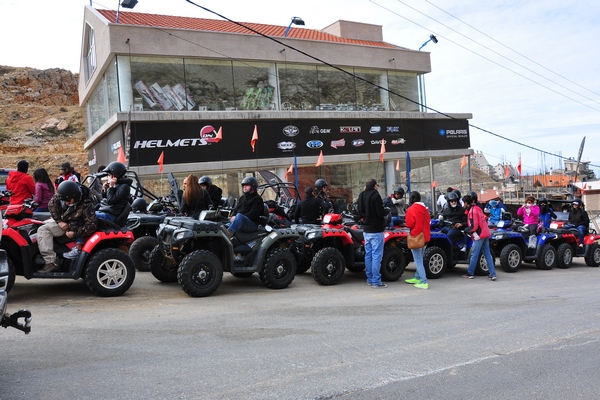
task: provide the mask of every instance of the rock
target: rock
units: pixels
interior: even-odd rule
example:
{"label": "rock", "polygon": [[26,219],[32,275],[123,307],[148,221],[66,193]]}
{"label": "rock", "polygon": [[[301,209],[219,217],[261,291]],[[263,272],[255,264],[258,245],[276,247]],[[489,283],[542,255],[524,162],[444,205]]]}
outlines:
{"label": "rock", "polygon": [[62,132],[66,131],[69,127],[69,126],[67,122],[63,120],[61,120],[58,124],[57,126],[56,124],[56,129],[61,132]]}

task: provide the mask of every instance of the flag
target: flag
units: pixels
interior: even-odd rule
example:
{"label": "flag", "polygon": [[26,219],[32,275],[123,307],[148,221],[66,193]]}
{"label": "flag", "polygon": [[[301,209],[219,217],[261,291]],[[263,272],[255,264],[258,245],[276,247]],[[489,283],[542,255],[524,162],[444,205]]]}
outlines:
{"label": "flag", "polygon": [[255,125],[253,135],[251,141],[252,150],[254,153],[255,149],[255,144],[258,139],[257,125]]}
{"label": "flag", "polygon": [[396,165],[395,169],[397,170],[395,171],[400,171],[400,163],[398,158]]}
{"label": "flag", "polygon": [[506,164],[505,167],[505,178],[508,178],[510,175],[508,164]]}
{"label": "flag", "polygon": [[324,159],[323,154],[321,149],[316,165],[316,167],[318,167],[324,163]]}
{"label": "flag", "polygon": [[467,164],[466,156],[464,155],[463,155],[460,167],[460,174],[461,176],[463,172],[462,171],[464,166],[468,165]]}
{"label": "flag", "polygon": [[[298,167],[297,158],[295,154],[294,157],[294,166],[295,180],[295,184],[296,188],[298,187],[299,183],[299,178]],[[296,200],[299,201],[299,199]]]}
{"label": "flag", "polygon": [[522,173],[522,168],[521,157],[519,157],[519,161],[518,164],[517,169],[519,173],[520,176]]}
{"label": "flag", "polygon": [[380,155],[379,157],[382,163],[384,162],[384,153],[386,152],[385,145],[385,140],[383,139],[382,138],[380,151]]}
{"label": "flag", "polygon": [[164,155],[164,151],[162,151],[160,156],[157,161],[157,162],[160,166],[159,171],[161,174],[163,171]]}
{"label": "flag", "polygon": [[219,127],[219,129],[216,137],[215,138],[215,142],[218,143],[221,139],[222,141],[222,127]]}
{"label": "flag", "polygon": [[581,189],[586,190],[587,188],[587,183],[584,183],[583,188]]}
{"label": "flag", "polygon": [[406,178],[407,192],[409,193],[411,192],[411,188],[410,175],[411,171],[410,156],[408,150],[406,153],[406,167],[407,171],[406,174]]}
{"label": "flag", "polygon": [[123,147],[121,146],[118,151],[117,161],[121,163],[126,164],[126,162],[127,162],[124,154]]}
{"label": "flag", "polygon": [[287,181],[288,179],[288,175],[292,173],[294,170],[294,164],[291,164],[289,168],[285,174],[284,176],[284,180]]}
{"label": "flag", "polygon": [[438,186],[437,182],[434,180],[432,184],[432,188],[434,188]]}

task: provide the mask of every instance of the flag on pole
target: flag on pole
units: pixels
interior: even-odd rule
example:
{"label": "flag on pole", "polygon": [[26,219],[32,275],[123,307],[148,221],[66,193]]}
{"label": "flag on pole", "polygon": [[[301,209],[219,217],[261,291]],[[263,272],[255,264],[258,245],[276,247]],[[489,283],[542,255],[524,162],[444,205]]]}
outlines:
{"label": "flag on pole", "polygon": [[215,140],[216,144],[217,143],[221,140],[222,140],[222,127],[219,127],[219,129],[217,135],[214,140]]}
{"label": "flag on pole", "polygon": [[118,152],[117,161],[121,163],[126,164],[127,161],[126,160],[123,148],[123,146],[120,146]]}
{"label": "flag on pole", "polygon": [[380,155],[379,157],[382,163],[384,162],[384,155],[386,151],[385,146],[385,140],[383,139],[382,138],[380,151]]}
{"label": "flag on pole", "polygon": [[398,158],[395,169],[396,171],[400,171],[400,163]]}
{"label": "flag on pole", "polygon": [[258,139],[257,125],[255,125],[254,128],[253,135],[251,141],[252,150],[254,153],[255,149],[255,144]]}
{"label": "flag on pole", "polygon": [[432,184],[432,188],[436,188],[438,185],[436,181],[434,180]]}
{"label": "flag on pole", "polygon": [[517,169],[519,173],[520,176],[522,173],[522,166],[521,157],[519,157],[519,161],[518,164]]}
{"label": "flag on pole", "polygon": [[164,156],[164,151],[162,151],[161,154],[158,159],[157,162],[160,166],[159,168],[159,172],[161,173],[163,172]]}
{"label": "flag on pole", "polygon": [[586,190],[587,188],[587,183],[584,183],[583,188],[581,189]]}
{"label": "flag on pole", "polygon": [[460,167],[460,175],[462,175],[463,171],[462,172],[463,168],[463,167],[467,165],[466,155],[463,155]]}
{"label": "flag on pole", "polygon": [[411,174],[411,165],[409,152],[407,150],[406,155],[406,170],[407,168],[406,175],[406,180],[407,190],[409,194],[411,191],[410,172]]}
{"label": "flag on pole", "polygon": [[287,171],[284,176],[284,180],[287,181],[288,179],[288,175],[292,173],[293,173],[294,169],[294,164],[292,163]]}
{"label": "flag on pole", "polygon": [[508,178],[510,175],[508,164],[506,164],[505,167],[505,178]]}
{"label": "flag on pole", "polygon": [[324,163],[324,157],[321,149],[316,165],[316,167],[318,167]]}

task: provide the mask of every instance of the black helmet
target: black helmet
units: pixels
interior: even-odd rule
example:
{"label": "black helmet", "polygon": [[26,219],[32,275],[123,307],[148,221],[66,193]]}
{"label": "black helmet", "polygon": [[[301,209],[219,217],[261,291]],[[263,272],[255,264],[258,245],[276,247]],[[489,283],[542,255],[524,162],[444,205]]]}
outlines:
{"label": "black helmet", "polygon": [[112,175],[118,178],[119,178],[123,177],[126,173],[127,172],[127,168],[123,163],[116,161],[109,163],[107,167],[105,168],[103,172],[107,172]]}
{"label": "black helmet", "polygon": [[243,179],[241,183],[242,186],[246,185],[250,185],[253,191],[257,190],[258,186],[258,181],[253,177],[247,177]]}
{"label": "black helmet", "polygon": [[142,197],[139,197],[135,199],[132,204],[132,210],[140,212],[141,211],[145,212],[147,208],[147,204],[146,200]]}
{"label": "black helmet", "polygon": [[212,181],[210,177],[206,176],[202,176],[199,180],[198,183],[201,185],[205,185],[208,187],[212,186]]}
{"label": "black helmet", "polygon": [[318,190],[322,190],[323,187],[328,186],[328,184],[326,180],[322,179],[317,179],[314,184],[314,187]]}
{"label": "black helmet", "polygon": [[405,194],[405,190],[400,186],[399,186],[394,189],[394,193],[397,193],[403,196]]}
{"label": "black helmet", "polygon": [[548,202],[547,198],[543,197],[542,197],[538,199],[537,202],[538,204],[545,203],[547,204]]}
{"label": "black helmet", "polygon": [[58,192],[60,200],[65,201],[69,201],[74,198],[76,203],[81,199],[81,192],[78,184],[70,180],[66,180],[61,183],[58,187],[57,194]]}
{"label": "black helmet", "polygon": [[453,200],[459,201],[459,195],[455,192],[457,191],[453,191],[449,193],[448,193],[446,197],[447,197],[447,201],[449,202]]}
{"label": "black helmet", "polygon": [[448,193],[447,197],[450,193],[455,193],[458,197],[456,198],[460,199],[462,197],[461,193],[458,189],[454,189],[452,192]]}
{"label": "black helmet", "polygon": [[478,201],[478,196],[476,192],[472,191],[468,192],[467,194],[472,197],[473,201],[476,202]]}

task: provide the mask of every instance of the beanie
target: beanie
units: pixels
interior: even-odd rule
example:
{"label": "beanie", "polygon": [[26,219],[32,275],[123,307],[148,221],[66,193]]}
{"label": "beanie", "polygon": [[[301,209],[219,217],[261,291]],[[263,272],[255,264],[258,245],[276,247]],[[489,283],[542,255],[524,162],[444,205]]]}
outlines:
{"label": "beanie", "polygon": [[17,170],[20,172],[27,173],[28,171],[29,163],[25,160],[20,160],[17,164]]}

